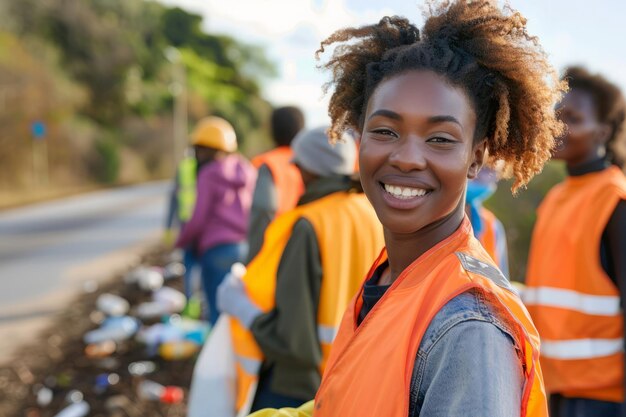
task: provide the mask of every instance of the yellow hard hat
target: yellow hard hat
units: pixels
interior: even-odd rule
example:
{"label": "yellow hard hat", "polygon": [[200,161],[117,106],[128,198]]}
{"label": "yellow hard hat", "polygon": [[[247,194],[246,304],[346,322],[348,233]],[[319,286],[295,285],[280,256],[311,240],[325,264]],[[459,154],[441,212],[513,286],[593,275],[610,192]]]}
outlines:
{"label": "yellow hard hat", "polygon": [[220,150],[227,152],[235,152],[237,148],[236,134],[231,124],[227,121],[219,117],[211,116],[200,120],[191,134],[192,145],[197,145]]}

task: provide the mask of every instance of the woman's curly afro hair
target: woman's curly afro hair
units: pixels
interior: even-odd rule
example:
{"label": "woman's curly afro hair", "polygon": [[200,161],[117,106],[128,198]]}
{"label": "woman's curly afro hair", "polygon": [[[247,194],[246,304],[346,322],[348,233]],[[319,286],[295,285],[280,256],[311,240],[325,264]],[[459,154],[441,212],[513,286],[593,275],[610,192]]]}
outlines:
{"label": "woman's curly afro hair", "polygon": [[494,0],[458,0],[452,1],[429,2],[424,26],[421,32],[404,17],[383,17],[377,24],[339,30],[322,42],[317,57],[329,46],[337,44],[331,57],[322,67],[332,72],[332,78],[325,88],[334,88],[329,107],[329,114],[332,120],[331,139],[337,140],[344,129],[351,128],[361,131],[368,100],[382,80],[409,70],[432,70],[465,91],[473,104],[477,120],[474,140],[487,139],[490,163],[502,161],[505,176],[514,177],[513,191],[525,185],[543,166],[550,157],[555,137],[561,133],[563,126],[555,117],[554,106],[566,88],[549,62],[537,39],[526,32],[526,19],[517,11],[499,8]]}

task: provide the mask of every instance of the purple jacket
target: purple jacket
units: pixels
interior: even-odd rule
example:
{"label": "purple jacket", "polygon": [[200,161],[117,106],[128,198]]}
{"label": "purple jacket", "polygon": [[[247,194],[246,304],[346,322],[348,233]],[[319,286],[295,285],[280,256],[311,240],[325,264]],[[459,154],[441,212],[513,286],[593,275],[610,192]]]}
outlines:
{"label": "purple jacket", "polygon": [[256,179],[256,171],[250,163],[238,154],[231,154],[222,159],[207,163],[199,171],[197,182],[197,195],[194,211],[191,218],[184,226],[176,243],[177,247],[185,248],[191,246],[200,254],[216,245],[246,241],[249,218],[254,186]]}

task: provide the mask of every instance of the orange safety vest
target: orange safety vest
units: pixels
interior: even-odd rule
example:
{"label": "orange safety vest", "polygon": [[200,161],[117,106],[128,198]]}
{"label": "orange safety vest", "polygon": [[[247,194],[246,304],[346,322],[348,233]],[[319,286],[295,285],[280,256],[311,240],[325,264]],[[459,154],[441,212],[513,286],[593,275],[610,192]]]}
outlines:
{"label": "orange safety vest", "polygon": [[619,291],[602,268],[600,258],[601,237],[611,215],[620,199],[626,199],[626,178],[617,167],[609,167],[603,171],[575,177],[569,177],[550,191],[541,204],[533,234],[526,282],[523,298],[542,336],[542,362],[548,391],[566,396],[620,402],[624,400],[623,371],[624,353],[623,315]]}
{"label": "orange safety vest", "polygon": [[497,240],[496,229],[497,217],[490,211],[483,207],[480,212],[480,216],[483,224],[483,229],[479,239],[484,248],[496,264],[496,265],[500,265],[500,261],[497,249]]}
{"label": "orange safety vest", "polygon": [[257,156],[252,159],[252,163],[257,169],[264,165],[266,165],[270,171],[276,187],[278,202],[277,216],[294,208],[303,192],[304,188],[301,175],[298,169],[291,161],[293,156],[293,152],[291,148],[287,146],[281,146]]}
{"label": "orange safety vest", "polygon": [[[501,319],[507,321],[516,332],[516,344],[521,350],[520,358],[525,380],[520,417],[547,417],[547,407],[539,361],[539,337],[529,315],[507,280],[493,263],[473,234],[469,221],[466,217],[460,228],[452,235],[432,248],[406,268],[358,326],[357,321],[362,304],[362,290],[352,301],[344,316],[319,390],[316,396],[314,417],[347,417],[368,416],[407,417],[409,412],[410,386],[417,351],[430,322],[445,304],[458,295],[472,289],[481,291],[498,312]],[[369,277],[386,258],[384,251],[371,269]]]}
{"label": "orange safety vest", "polygon": [[[283,251],[291,235],[293,226],[298,219],[305,218],[310,221],[315,231],[320,250],[322,269],[322,280],[317,319],[317,329],[322,355],[319,371],[323,373],[331,346],[344,311],[350,300],[358,290],[364,275],[384,244],[382,228],[364,194],[337,192],[299,207],[277,218],[267,229],[262,249],[249,265],[243,280],[251,300],[264,312],[271,311],[275,306],[276,275]],[[259,372],[264,356],[257,344],[252,333],[243,327],[237,320],[233,319],[231,330],[237,363],[238,396],[236,408],[240,410],[253,399]]]}

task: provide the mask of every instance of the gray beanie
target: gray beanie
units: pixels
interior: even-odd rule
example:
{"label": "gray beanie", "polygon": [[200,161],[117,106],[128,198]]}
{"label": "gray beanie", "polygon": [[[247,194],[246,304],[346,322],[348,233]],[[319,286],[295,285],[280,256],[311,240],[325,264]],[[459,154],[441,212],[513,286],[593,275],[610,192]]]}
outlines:
{"label": "gray beanie", "polygon": [[330,143],[327,135],[328,127],[319,127],[314,129],[301,131],[294,139],[291,145],[294,154],[293,158],[293,162],[307,171],[322,177],[335,174],[344,175],[350,175],[355,172],[356,150],[356,145],[353,139],[350,135],[343,135],[342,140],[334,145]]}

